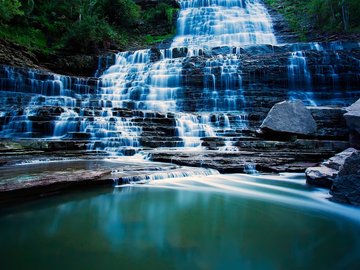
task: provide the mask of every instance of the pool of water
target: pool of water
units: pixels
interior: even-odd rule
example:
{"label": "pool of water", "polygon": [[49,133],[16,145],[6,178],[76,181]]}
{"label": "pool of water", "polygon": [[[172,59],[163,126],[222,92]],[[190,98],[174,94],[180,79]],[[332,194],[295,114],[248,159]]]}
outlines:
{"label": "pool of water", "polygon": [[287,174],[279,176],[264,175],[252,176],[237,174],[153,181],[145,185],[131,185],[115,188],[86,191],[42,199],[0,210],[0,249],[1,269],[187,269],[360,269],[360,209],[333,203],[327,200],[327,191],[306,186],[302,175]]}

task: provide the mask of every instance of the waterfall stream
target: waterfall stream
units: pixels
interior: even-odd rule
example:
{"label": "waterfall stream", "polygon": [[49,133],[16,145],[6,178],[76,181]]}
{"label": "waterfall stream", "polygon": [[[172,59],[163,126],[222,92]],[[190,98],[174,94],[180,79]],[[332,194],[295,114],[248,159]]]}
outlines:
{"label": "waterfall stream", "polygon": [[[28,69],[21,69],[5,66],[0,69],[0,92],[2,99],[0,114],[0,136],[7,138],[43,138],[51,140],[78,140],[86,142],[88,150],[106,152],[113,155],[134,155],[146,147],[155,148],[162,147],[201,150],[206,140],[218,140],[219,145],[209,148],[226,152],[235,152],[239,150],[235,142],[250,130],[255,131],[254,124],[260,117],[247,117],[254,111],[262,113],[268,109],[273,95],[279,102],[286,98],[303,100],[307,105],[346,105],[360,93],[359,89],[353,89],[360,77],[358,71],[353,71],[339,62],[352,61],[355,68],[360,69],[359,61],[355,56],[351,58],[342,51],[358,49],[359,44],[346,45],[340,42],[324,43],[277,44],[271,19],[264,5],[258,0],[179,0],[180,9],[177,21],[177,33],[168,49],[149,49],[121,52],[113,56],[100,57],[96,78],[77,78]],[[286,66],[277,86],[273,86],[275,77],[266,82],[267,70],[273,64],[280,71],[282,64]],[[258,67],[265,58],[269,59],[277,53],[288,58],[285,63],[277,62]],[[262,56],[253,60],[252,56]],[[353,92],[346,93],[348,87]],[[276,94],[281,91],[285,94]]]}
{"label": "waterfall stream", "polygon": [[[177,32],[170,49],[161,51],[161,59],[155,63],[151,61],[150,50],[117,53],[115,64],[105,71],[101,78],[103,84],[100,88],[101,98],[100,102],[110,107],[117,107],[165,112],[169,111],[176,112],[181,112],[176,100],[181,94],[181,78],[184,57],[178,58],[172,58],[172,48],[187,47],[187,56],[197,56],[202,49],[220,46],[239,46],[255,44],[276,44],[276,39],[272,29],[271,20],[264,6],[258,1],[243,0],[225,1],[196,1],[179,1],[181,8],[177,23],[178,27]],[[228,54],[224,56],[220,55],[214,59],[207,60],[204,79],[204,99],[209,101],[203,109],[209,112],[221,111],[226,112],[241,111],[245,101],[242,91],[242,81],[238,69],[240,61],[237,54]],[[177,135],[183,140],[182,147],[200,147],[202,137],[217,137],[213,126],[201,116],[178,113],[175,114]],[[220,72],[220,79],[216,82],[214,72]],[[231,129],[229,121],[227,128]]]}

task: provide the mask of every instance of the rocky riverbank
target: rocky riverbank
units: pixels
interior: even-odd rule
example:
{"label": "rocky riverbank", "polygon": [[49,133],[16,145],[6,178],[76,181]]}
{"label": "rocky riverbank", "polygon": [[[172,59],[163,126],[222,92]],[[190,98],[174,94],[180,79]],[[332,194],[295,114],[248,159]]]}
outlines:
{"label": "rocky riverbank", "polygon": [[[133,183],[143,183],[152,180],[156,180],[168,178],[217,174],[218,172],[214,170],[187,167],[155,162],[151,162],[141,159],[132,158],[128,159],[114,158],[106,158],[78,151],[72,155],[68,151],[64,152],[54,152],[47,154],[41,151],[21,151],[19,145],[12,143],[13,149],[9,149],[11,144],[2,142],[2,147],[7,146],[6,152],[1,152],[8,162],[0,167],[0,205],[48,196],[72,190],[82,190],[97,187],[112,187],[118,185]],[[0,151],[4,151],[3,147]]]}
{"label": "rocky riverbank", "polygon": [[330,188],[331,199],[335,201],[360,206],[360,167],[359,148],[360,142],[359,137],[360,103],[360,98],[352,105],[344,109],[344,114],[350,135],[349,138],[349,144],[353,148],[349,148],[323,162],[319,166],[307,168],[305,172],[307,179],[307,183],[311,185]]}

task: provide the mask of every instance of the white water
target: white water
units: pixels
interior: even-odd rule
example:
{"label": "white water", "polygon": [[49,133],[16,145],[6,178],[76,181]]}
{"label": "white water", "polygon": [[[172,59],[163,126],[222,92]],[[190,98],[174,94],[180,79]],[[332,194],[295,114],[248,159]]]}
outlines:
{"label": "white water", "polygon": [[303,174],[284,173],[279,175],[247,175],[243,174],[219,175],[208,176],[205,178],[191,177],[174,179],[170,179],[159,181],[152,181],[143,186],[138,186],[138,188],[160,188],[180,190],[185,190],[210,193],[213,192],[221,194],[223,193],[248,199],[257,200],[263,202],[280,204],[289,207],[294,207],[303,208],[313,211],[315,210],[324,213],[331,213],[360,223],[359,209],[353,207],[334,203],[328,200],[330,196],[327,189],[314,188],[307,185]]}
{"label": "white water", "polygon": [[[187,47],[189,56],[196,55],[201,49],[219,46],[239,46],[253,44],[275,44],[276,40],[272,28],[271,20],[264,6],[258,0],[196,1],[179,1],[181,8],[177,23],[177,34],[170,48]],[[166,112],[170,111],[175,112],[179,111],[177,104],[179,92],[181,88],[182,58],[173,59],[171,49],[161,51],[161,60],[153,63],[150,58],[151,50],[142,50],[134,52],[122,52],[117,54],[115,64],[105,71],[101,77],[102,85],[100,89],[101,96],[99,106],[118,108],[125,108]],[[208,87],[204,89],[205,98],[210,98],[210,103],[206,104],[206,111],[212,112],[217,111],[238,111],[245,102],[242,92],[241,77],[238,72],[239,61],[237,55],[220,56],[208,62],[205,72],[205,83]],[[201,143],[201,137],[216,137],[215,131],[205,118],[189,114],[176,114],[177,134],[184,142],[183,147],[199,147]],[[213,67],[220,68],[220,81],[216,82],[212,71]],[[133,146],[138,147],[137,142]]]}
{"label": "white water", "polygon": [[[186,0],[179,1],[181,8],[177,24],[178,30],[170,49],[159,51],[160,57],[157,62],[152,57],[152,50],[140,50],[133,52],[121,52],[117,54],[114,65],[109,66],[110,58],[100,59],[97,77],[101,74],[103,66],[108,67],[100,78],[101,82],[96,93],[92,93],[90,87],[85,79],[56,75],[40,76],[31,69],[25,77],[13,68],[5,68],[5,79],[1,81],[1,88],[18,92],[24,91],[35,95],[23,112],[15,111],[10,115],[6,115],[8,122],[0,132],[1,137],[36,137],[38,133],[31,119],[36,119],[36,109],[48,106],[60,106],[64,111],[49,116],[49,132],[46,136],[58,139],[74,136],[82,136],[91,140],[88,150],[104,150],[109,153],[118,155],[130,149],[132,154],[136,153],[141,147],[140,137],[143,129],[138,117],[123,116],[116,109],[121,108],[143,111],[173,112],[175,116],[176,134],[182,141],[177,147],[201,147],[204,137],[222,137],[225,143],[224,147],[219,148],[220,151],[238,151],[237,147],[232,144],[232,139],[248,127],[246,113],[243,109],[246,104],[241,73],[240,52],[240,46],[264,44],[276,44],[271,20],[263,4],[257,0]],[[337,88],[340,67],[333,63],[333,58],[340,59],[342,55],[337,52],[343,48],[342,43],[332,43],[325,49],[320,43],[311,44],[295,44],[288,61],[289,98],[294,99],[301,99],[309,105],[317,105],[317,100],[312,87],[313,80],[319,80],[325,83],[330,82]],[[204,90],[193,98],[191,90],[183,88],[184,57],[174,58],[172,49],[177,47],[186,47],[188,59],[196,59],[191,64],[197,65],[196,56],[213,48],[219,55],[209,58],[204,67],[195,67],[204,72]],[[323,53],[322,63],[315,66],[315,72],[309,69],[304,49],[316,50]],[[184,103],[197,103],[184,113]],[[228,46],[225,48],[215,48],[220,46]]]}
{"label": "white water", "polygon": [[[190,177],[195,177],[199,179],[204,176],[217,175],[221,174],[217,170],[211,169],[202,168],[198,168],[182,167],[183,168],[166,171],[155,172],[143,174],[132,176],[125,176],[120,179],[115,179],[115,187],[120,187],[124,184],[135,184],[142,183],[140,184],[148,183],[152,181],[161,180],[161,181],[165,180],[174,179],[182,179]],[[121,181],[121,185],[119,185],[119,181]]]}
{"label": "white water", "polygon": [[[205,90],[204,88],[205,98],[211,100],[207,107],[213,111],[236,111],[241,110],[245,103],[242,87],[242,79],[239,70],[240,61],[239,56],[235,54],[229,55],[221,55],[208,59],[206,63],[204,75],[204,80]],[[220,71],[220,80],[217,81],[215,74]]]}
{"label": "white water", "polygon": [[179,0],[181,8],[177,24],[177,35],[172,43],[172,47],[188,47],[191,49],[200,49],[207,47],[232,46],[235,47],[252,44],[276,44],[276,39],[274,35],[270,18],[265,7],[258,0]]}
{"label": "white water", "polygon": [[[195,113],[178,113],[183,110],[176,101],[183,99],[182,75],[184,57],[172,58],[172,47],[187,47],[188,56],[198,55],[201,50],[219,46],[227,46],[232,47],[255,44],[275,44],[276,40],[272,28],[271,20],[264,6],[257,0],[214,0],[206,1],[192,0],[179,2],[181,7],[177,23],[177,34],[169,50],[161,50],[160,61],[153,61],[150,50],[140,50],[133,52],[121,52],[116,55],[115,63],[109,67],[109,57],[99,60],[99,66],[96,75],[99,76],[103,67],[108,67],[101,76],[97,95],[92,95],[86,80],[57,75],[41,76],[29,69],[28,77],[20,75],[12,68],[5,69],[7,80],[2,88],[11,87],[15,91],[22,91],[27,88],[36,95],[32,99],[28,108],[20,116],[16,112],[10,119],[9,124],[2,129],[2,136],[18,134],[33,136],[37,133],[28,117],[36,116],[36,109],[46,106],[58,106],[61,111],[49,116],[53,124],[49,124],[49,136],[56,138],[70,138],[78,136],[85,139],[90,138],[93,142],[88,146],[89,150],[104,150],[112,154],[120,154],[128,149],[134,149],[136,153],[140,146],[139,138],[143,129],[133,117],[124,117],[116,111],[117,107],[146,111],[175,112],[176,132],[183,142],[179,147],[201,147],[202,137],[215,137],[240,128],[236,119],[231,122],[225,112],[232,112],[236,114],[241,111],[245,101],[242,91],[242,80],[237,69],[240,63],[237,54],[221,55],[206,63],[204,82],[205,86],[203,99],[209,99],[202,108],[196,108]],[[218,116],[211,116],[217,118],[210,121],[211,112],[219,112]],[[220,69],[220,76],[217,80],[214,74]],[[227,141],[229,147],[221,150],[232,149]]]}

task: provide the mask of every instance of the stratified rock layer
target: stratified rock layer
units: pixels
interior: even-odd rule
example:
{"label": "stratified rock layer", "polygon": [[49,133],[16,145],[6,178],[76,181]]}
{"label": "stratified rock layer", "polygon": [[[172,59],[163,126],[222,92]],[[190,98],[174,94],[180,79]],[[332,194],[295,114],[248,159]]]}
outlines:
{"label": "stratified rock layer", "polygon": [[[135,105],[141,104],[147,95],[148,79],[135,83],[137,87],[123,86],[132,96],[120,106],[112,104],[111,93],[106,100],[103,94],[107,91],[105,82],[98,78],[79,78],[59,75],[33,69],[21,69],[4,66],[0,67],[0,132],[3,137],[18,139],[25,148],[23,153],[38,152],[49,154],[59,151],[66,155],[75,155],[76,151],[90,155],[106,155],[108,145],[116,152],[119,145],[125,148],[118,153],[132,155],[140,151],[147,153],[152,160],[158,160],[180,164],[216,168],[224,172],[242,172],[250,162],[260,171],[302,171],[348,148],[348,135],[343,108],[355,101],[358,90],[360,69],[358,62],[360,51],[358,44],[344,42],[338,50],[338,44],[298,44],[277,46],[263,45],[238,48],[222,47],[200,50],[196,56],[189,56],[189,48],[173,48],[170,53],[177,64],[180,85],[172,95],[177,107],[170,112],[143,110]],[[298,93],[306,105],[311,105],[308,94],[318,106],[302,107],[313,121],[301,120],[297,124],[311,124],[310,128],[303,132],[288,130],[285,136],[280,133],[272,134],[262,134],[257,132],[270,110],[275,104],[291,98]],[[308,70],[312,78],[309,89],[292,89],[289,76],[289,60],[295,51],[303,51],[306,56]],[[199,147],[190,151],[180,148],[185,145],[186,135],[179,132],[182,119],[197,122]],[[161,52],[156,48],[149,50],[149,66],[162,57]],[[98,75],[113,62],[114,58],[104,58],[99,64]],[[20,155],[21,151],[15,152],[3,152],[2,163],[11,163],[13,155]],[[120,140],[129,135],[137,144],[127,145]],[[213,129],[208,135],[200,129],[204,122]],[[295,128],[291,116],[286,121],[288,128]],[[128,84],[133,84],[133,74],[129,74]],[[144,86],[143,92],[136,91],[140,86]],[[316,121],[317,130],[312,129]]]}

